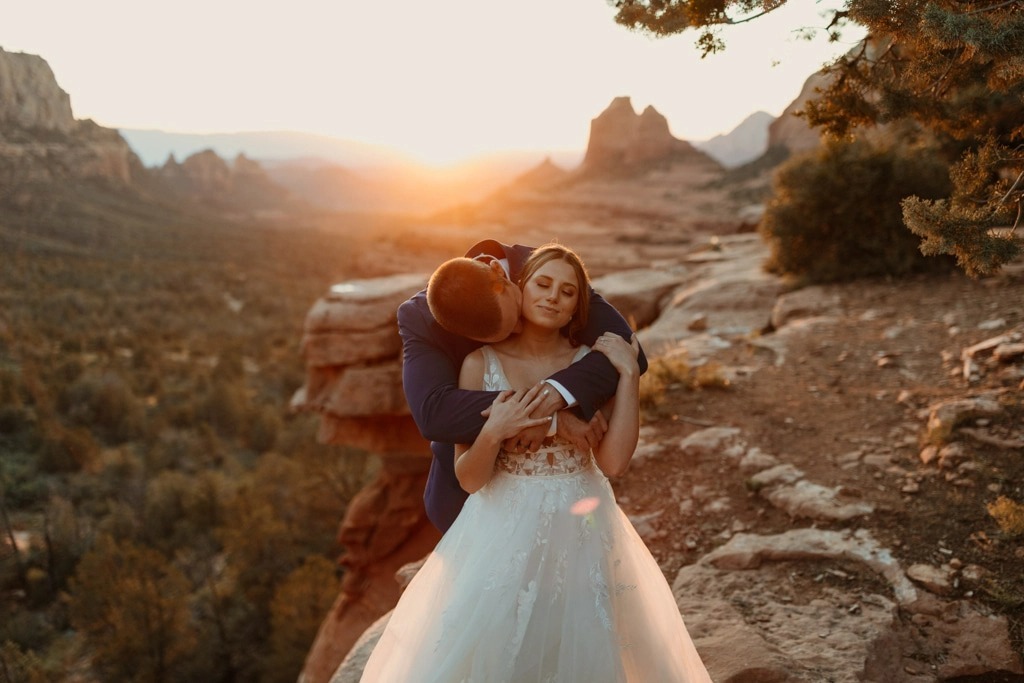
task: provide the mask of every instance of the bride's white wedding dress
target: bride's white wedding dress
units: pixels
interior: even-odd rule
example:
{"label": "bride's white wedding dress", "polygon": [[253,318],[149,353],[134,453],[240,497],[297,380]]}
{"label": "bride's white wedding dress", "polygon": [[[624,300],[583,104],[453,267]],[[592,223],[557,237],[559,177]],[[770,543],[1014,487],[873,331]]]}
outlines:
{"label": "bride's white wedding dress", "polygon": [[[613,491],[589,453],[579,452],[570,443],[557,439],[534,454],[499,453],[491,482],[468,498],[463,510],[404,592],[366,666],[361,681],[371,683],[710,683],[709,677],[689,637],[668,584],[657,563],[615,501]],[[496,354],[486,346],[484,389],[496,390],[510,388]]]}

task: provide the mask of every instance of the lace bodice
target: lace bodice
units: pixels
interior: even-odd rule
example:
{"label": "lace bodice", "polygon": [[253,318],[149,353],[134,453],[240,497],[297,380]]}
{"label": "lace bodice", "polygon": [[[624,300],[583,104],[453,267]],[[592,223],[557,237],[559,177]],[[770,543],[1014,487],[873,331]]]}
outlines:
{"label": "lace bodice", "polygon": [[[591,453],[578,451],[573,444],[557,436],[546,438],[541,448],[534,453],[516,453],[500,450],[495,465],[497,469],[514,475],[533,476],[554,476],[570,474],[586,469],[591,463]],[[505,374],[499,358],[490,345],[482,347],[485,362],[483,386],[484,390],[503,390],[512,388]],[[589,352],[589,348],[582,345],[572,361],[577,361]]]}

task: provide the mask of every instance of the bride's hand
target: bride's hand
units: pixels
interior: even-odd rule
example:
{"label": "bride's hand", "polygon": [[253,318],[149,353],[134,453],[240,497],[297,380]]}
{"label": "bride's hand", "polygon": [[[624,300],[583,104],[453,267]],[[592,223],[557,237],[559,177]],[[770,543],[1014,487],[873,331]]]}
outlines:
{"label": "bride's hand", "polygon": [[530,418],[531,413],[543,402],[542,384],[537,384],[529,389],[516,391],[510,390],[502,391],[495,399],[490,408],[490,414],[485,422],[484,429],[493,433],[497,439],[503,441],[519,433],[524,429],[550,423],[550,417]]}
{"label": "bride's hand", "polygon": [[634,334],[631,342],[626,342],[622,336],[611,332],[606,332],[599,337],[591,350],[605,354],[611,363],[620,374],[639,374],[639,367],[637,359],[639,354],[639,343]]}

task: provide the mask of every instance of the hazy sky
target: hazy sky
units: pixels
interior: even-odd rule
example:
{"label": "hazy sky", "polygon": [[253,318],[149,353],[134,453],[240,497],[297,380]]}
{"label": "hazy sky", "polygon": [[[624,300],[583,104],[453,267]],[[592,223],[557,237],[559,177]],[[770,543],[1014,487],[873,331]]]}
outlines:
{"label": "hazy sky", "polygon": [[629,95],[638,113],[649,104],[665,115],[675,136],[696,141],[730,130],[757,109],[777,115],[796,97],[805,78],[836,54],[847,50],[860,34],[850,33],[841,44],[829,44],[821,31],[813,42],[800,39],[796,28],[826,25],[820,13],[840,0],[794,0],[769,16],[726,30],[727,52],[700,60],[693,33],[656,40],[615,25],[608,0],[294,0],[272,3],[255,0],[93,0],[0,0],[0,48],[41,55],[51,66],[61,87],[70,93],[75,118],[92,118],[103,126],[190,132],[298,130],[396,147],[427,161],[446,162],[477,153],[516,149],[550,151],[584,149],[591,121],[615,96]]}

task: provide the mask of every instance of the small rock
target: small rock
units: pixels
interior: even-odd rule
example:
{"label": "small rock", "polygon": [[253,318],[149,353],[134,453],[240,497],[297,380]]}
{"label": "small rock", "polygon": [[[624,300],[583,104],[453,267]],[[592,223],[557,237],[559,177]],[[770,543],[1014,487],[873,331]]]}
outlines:
{"label": "small rock", "polygon": [[938,595],[947,595],[951,592],[952,588],[950,573],[947,569],[940,568],[925,564],[913,564],[906,571],[906,575],[913,581],[919,584],[929,591]]}
{"label": "small rock", "polygon": [[665,450],[666,445],[659,442],[641,442],[635,450],[631,460],[632,464],[638,464],[649,459],[654,458]]}
{"label": "small rock", "polygon": [[995,397],[981,396],[967,399],[945,401],[934,405],[930,408],[927,429],[926,441],[933,444],[940,444],[947,441],[956,427],[968,420],[972,420],[979,417],[994,417],[1000,415],[1004,410]]}
{"label": "small rock", "polygon": [[868,466],[880,469],[886,468],[891,462],[891,456],[887,454],[871,454],[864,456],[863,463]]}
{"label": "small rock", "polygon": [[955,442],[947,445],[938,450],[938,464],[941,469],[950,469],[962,462],[968,457],[962,442]]}
{"label": "small rock", "polygon": [[836,462],[838,465],[842,465],[859,462],[864,453],[860,450],[856,450],[836,456]]}
{"label": "small rock", "polygon": [[682,440],[679,445],[680,452],[691,457],[702,457],[714,455],[739,441],[740,430],[736,428],[718,427],[711,427],[694,432]]}
{"label": "small rock", "polygon": [[739,466],[741,471],[745,473],[759,471],[773,467],[779,464],[778,459],[774,456],[764,452],[759,447],[753,447],[747,451],[740,461]]}
{"label": "small rock", "polygon": [[706,331],[708,327],[708,319],[706,314],[696,314],[687,325],[687,329],[690,331],[699,332]]}
{"label": "small rock", "polygon": [[938,454],[938,448],[933,445],[925,447],[918,456],[923,464],[929,464],[935,459]]}
{"label": "small rock", "polygon": [[993,352],[993,357],[1000,362],[1006,362],[1024,356],[1024,343],[1013,343],[1011,344],[1003,344],[995,348]]}
{"label": "small rock", "polygon": [[751,483],[759,489],[774,486],[793,483],[803,478],[804,472],[790,464],[782,464],[760,472],[751,477]]}
{"label": "small rock", "polygon": [[998,329],[1006,325],[1006,320],[1002,318],[985,320],[977,325],[977,329],[986,331],[991,330]]}
{"label": "small rock", "polygon": [[967,474],[978,471],[980,469],[980,465],[973,461],[966,461],[960,463],[956,468],[958,473],[963,474]]}
{"label": "small rock", "polygon": [[629,519],[636,531],[641,537],[648,540],[658,537],[658,530],[653,523],[656,520],[663,514],[664,510],[657,510],[657,511],[641,515],[629,516]]}

